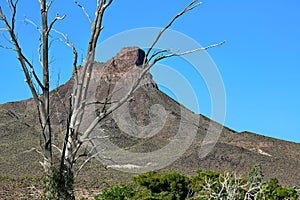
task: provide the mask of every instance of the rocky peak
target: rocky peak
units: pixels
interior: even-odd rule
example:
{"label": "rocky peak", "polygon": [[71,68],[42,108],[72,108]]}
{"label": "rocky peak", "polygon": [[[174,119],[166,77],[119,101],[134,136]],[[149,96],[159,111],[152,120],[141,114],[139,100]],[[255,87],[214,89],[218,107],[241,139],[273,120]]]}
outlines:
{"label": "rocky peak", "polygon": [[120,52],[111,60],[125,62],[126,64],[131,65],[141,66],[143,63],[145,55],[145,52],[141,49],[138,47],[135,46],[131,47],[126,47],[121,49]]}
{"label": "rocky peak", "polygon": [[[145,52],[141,49],[138,47],[135,46],[131,47],[126,47],[121,49],[119,53],[114,57],[105,63],[105,68],[103,73],[101,77],[107,80],[109,78],[110,81],[114,82],[123,77],[126,75],[126,79],[129,79],[134,78],[129,74],[125,74],[128,72],[136,68],[141,68],[144,60],[145,58]],[[149,72],[145,75],[144,79],[148,84],[146,85],[151,86],[157,88],[157,87],[156,83],[152,80],[152,76]]]}
{"label": "rocky peak", "polygon": [[[135,78],[134,73],[141,69],[145,56],[145,52],[137,46],[133,46],[131,47],[126,47],[121,49],[117,54],[117,55],[112,58],[105,63],[97,62],[93,63],[93,70],[91,78],[95,81],[99,80],[107,83],[114,84],[123,77],[130,82]],[[157,85],[152,78],[152,76],[148,71],[144,77],[143,82],[142,80],[143,85],[155,88],[157,89]],[[79,70],[83,67],[79,66],[75,70]],[[73,77],[75,73],[73,70]]]}
{"label": "rocky peak", "polygon": [[141,66],[143,63],[145,56],[145,52],[141,49],[137,47],[124,47],[126,48],[122,48],[118,54],[107,62],[108,71],[114,73],[125,73],[135,67],[141,67]]}

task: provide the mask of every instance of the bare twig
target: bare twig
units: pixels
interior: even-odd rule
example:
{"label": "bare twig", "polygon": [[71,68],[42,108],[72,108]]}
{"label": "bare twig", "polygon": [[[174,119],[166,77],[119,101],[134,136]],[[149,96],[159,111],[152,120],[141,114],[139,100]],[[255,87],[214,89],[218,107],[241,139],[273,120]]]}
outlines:
{"label": "bare twig", "polygon": [[91,161],[89,160],[91,160],[99,155],[101,152],[97,152],[97,153],[93,155],[88,157],[78,169],[75,174],[75,177],[77,177],[80,172],[85,165],[89,162]]}
{"label": "bare twig", "polygon": [[52,143],[52,147],[53,147],[59,151],[61,154],[62,152],[62,150],[57,146],[53,144]]}
{"label": "bare twig", "polygon": [[47,4],[46,7],[47,12],[50,8],[54,0],[50,0]]}
{"label": "bare twig", "polygon": [[7,50],[16,51],[16,49],[14,48],[2,45],[0,45],[0,48],[7,49]]}
{"label": "bare twig", "polygon": [[[194,49],[182,52],[179,51],[181,50],[178,50],[174,52],[171,50],[164,49],[156,52],[150,56],[149,60],[148,58],[148,63],[154,59],[153,63],[155,63],[161,60],[172,57],[178,57],[183,56],[185,55],[194,53],[200,51],[205,51],[211,48],[222,46],[227,41],[224,41],[219,43],[210,45],[205,47],[201,47]],[[165,55],[166,52],[171,52],[173,53],[167,54]]]}
{"label": "bare twig", "polygon": [[89,22],[92,27],[92,21],[90,15],[89,15],[84,7],[85,6],[83,6],[76,0],[74,0],[74,3],[80,8],[81,8],[84,13],[88,19]]}
{"label": "bare twig", "polygon": [[76,70],[77,66],[78,57],[78,53],[76,49],[74,44],[70,41],[68,35],[65,34],[55,29],[51,29],[56,33],[58,34],[63,38],[58,38],[58,41],[62,42],[64,44],[70,48],[71,48],[72,51],[74,56],[73,59],[73,69]]}
{"label": "bare twig", "polygon": [[[83,163],[77,170],[75,176],[79,176],[78,175],[85,165],[91,161],[91,160],[95,158],[101,153],[106,149],[101,150],[103,151],[99,151],[94,154],[91,153],[100,145],[96,145],[98,146],[93,146],[93,148],[89,151],[90,152],[84,155],[88,156],[88,157]],[[102,159],[109,160],[113,162],[111,158],[107,157],[102,157]]]}
{"label": "bare twig", "polygon": [[30,63],[32,62],[28,62],[30,61],[24,56],[23,58],[25,62],[26,62],[30,69],[32,74],[33,74],[34,77],[36,82],[38,83],[39,87],[43,89],[44,86],[43,85],[40,80],[40,79],[36,73],[35,70],[34,66]]}
{"label": "bare twig", "polygon": [[44,153],[40,151],[36,148],[32,148],[29,150],[27,150],[21,153],[29,153],[34,151],[35,152],[42,156],[44,159],[47,159],[44,154]]}
{"label": "bare twig", "polygon": [[[189,11],[194,9],[202,4],[202,2],[197,3],[198,1],[199,0],[194,0],[189,4],[179,13],[173,18],[170,21],[159,33],[151,45],[147,52],[145,56],[145,59],[148,57],[153,48],[157,43],[166,30],[181,16]],[[144,63],[146,63],[146,60],[145,61],[144,59]]]}
{"label": "bare twig", "polygon": [[65,15],[64,15],[61,17],[57,16],[59,15],[57,13],[56,16],[52,21],[49,26],[48,31],[47,29],[47,34],[49,34],[53,27],[53,26],[57,21],[62,20],[67,16]]}
{"label": "bare twig", "polygon": [[94,21],[93,21],[91,29],[91,35],[88,47],[87,55],[86,57],[91,59],[88,60],[94,60],[95,52],[96,45],[101,32],[103,30],[102,23],[105,10],[107,9],[112,2],[112,0],[101,0],[97,5]]}
{"label": "bare twig", "polygon": [[18,0],[16,0],[14,3],[13,0],[7,0],[8,5],[12,16],[11,19],[11,27],[12,31],[14,31],[15,25],[16,7],[17,9]]}
{"label": "bare twig", "polygon": [[31,20],[27,18],[26,19],[25,17],[24,22],[33,26],[34,26],[39,33],[42,34],[42,32],[41,27],[36,24],[36,23]]}

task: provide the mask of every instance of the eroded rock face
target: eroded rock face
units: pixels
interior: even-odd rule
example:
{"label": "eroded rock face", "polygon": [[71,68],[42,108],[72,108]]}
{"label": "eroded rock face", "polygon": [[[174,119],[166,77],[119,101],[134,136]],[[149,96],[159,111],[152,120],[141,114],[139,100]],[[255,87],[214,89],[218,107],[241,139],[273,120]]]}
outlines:
{"label": "eroded rock face", "polygon": [[[94,67],[95,75],[99,77],[106,82],[110,82],[110,83],[114,84],[121,79],[129,82],[133,82],[140,70],[144,67],[142,66],[145,58],[145,52],[141,49],[137,47],[126,47],[121,49],[119,53],[114,57],[105,63],[103,68],[101,68],[100,63],[95,63]],[[142,82],[143,86],[145,86],[157,88],[157,84],[153,81],[152,76],[148,71],[144,77]]]}
{"label": "eroded rock face", "polygon": [[143,63],[145,56],[145,52],[139,48],[137,47],[124,47],[126,48],[122,48],[119,53],[108,62],[109,65],[113,65],[118,67],[118,69],[120,69],[127,70],[127,69],[132,67],[133,66],[137,66],[141,67],[141,66]]}

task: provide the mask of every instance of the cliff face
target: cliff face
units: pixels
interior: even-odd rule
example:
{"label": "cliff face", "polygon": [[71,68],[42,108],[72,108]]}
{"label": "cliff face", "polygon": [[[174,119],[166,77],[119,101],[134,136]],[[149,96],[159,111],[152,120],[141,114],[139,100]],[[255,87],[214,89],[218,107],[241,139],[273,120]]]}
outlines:
{"label": "cliff face", "polygon": [[[93,64],[92,79],[97,80],[103,80],[108,83],[114,84],[122,78],[128,82],[133,82],[134,72],[141,70],[142,66],[145,56],[145,52],[137,47],[126,47],[121,49],[119,53],[105,63],[99,63],[97,62]],[[153,87],[157,87],[155,82],[153,81],[150,73],[147,73],[144,78],[144,81],[151,83]]]}
{"label": "cliff face", "polygon": [[[183,144],[189,136],[189,131],[182,132],[182,124],[186,124],[190,128],[196,128],[196,132],[191,141],[189,148],[174,162],[166,166],[167,169],[176,169],[181,172],[190,173],[197,169],[207,169],[223,171],[234,171],[238,175],[246,175],[250,168],[258,162],[262,163],[265,178],[276,177],[287,186],[300,186],[300,175],[298,171],[300,164],[300,144],[270,138],[251,133],[239,133],[222,126],[222,133],[213,150],[204,158],[199,159],[199,149],[208,144],[203,144],[203,140],[208,133],[209,125],[219,127],[220,125],[201,115],[196,115],[158,90],[156,83],[152,80],[152,76],[149,72],[144,78],[143,82],[126,104],[125,109],[121,111],[119,116],[109,115],[92,134],[99,135],[103,134],[101,130],[105,130],[106,141],[124,150],[145,155],[158,153],[157,157],[163,158],[165,153],[171,153],[169,157],[175,156],[177,151],[183,148]],[[39,126],[34,104],[32,99],[0,105],[0,175],[18,176],[33,175],[42,170],[38,163],[40,157],[34,153],[21,153],[34,147],[39,149]],[[137,47],[128,47],[122,49],[117,55],[105,63],[93,63],[92,78],[89,93],[92,101],[103,102],[107,97],[111,98],[120,91],[114,88],[122,79],[130,83],[135,77],[129,71],[141,70],[141,65],[144,59],[145,53]],[[66,122],[68,99],[73,90],[73,78],[69,81],[51,92],[51,118],[55,133],[54,141],[57,145],[61,145],[61,139],[64,133]],[[105,164],[119,169],[126,167],[137,168],[157,163],[155,159],[150,162],[145,162],[141,159],[140,163],[125,162],[118,166],[112,162]],[[83,177],[94,177],[113,172],[94,170],[100,167],[102,162],[93,162],[93,167],[83,172]],[[103,108],[103,104],[99,103],[91,108],[94,115]],[[175,141],[178,147],[168,152],[167,146]],[[155,133],[145,131],[153,124],[157,129]],[[104,146],[100,146],[102,151],[114,151]],[[123,119],[127,123],[125,129],[120,123]],[[198,123],[191,123],[196,117]],[[113,101],[108,102],[106,106],[110,106]],[[126,89],[126,83],[122,89]]]}

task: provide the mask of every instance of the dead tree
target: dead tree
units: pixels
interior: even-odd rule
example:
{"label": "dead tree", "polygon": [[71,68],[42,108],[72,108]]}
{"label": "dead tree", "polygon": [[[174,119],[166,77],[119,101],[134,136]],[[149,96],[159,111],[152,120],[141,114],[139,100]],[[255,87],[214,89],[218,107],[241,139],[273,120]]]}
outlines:
{"label": "dead tree", "polygon": [[[57,16],[49,22],[48,13],[54,0],[39,0],[40,8],[41,26],[41,30],[39,50],[40,63],[42,71],[41,79],[36,72],[37,67],[32,64],[25,55],[21,47],[16,34],[15,26],[18,0],[8,0],[7,3],[10,10],[11,20],[8,20],[0,6],[0,17],[5,27],[0,29],[7,31],[14,47],[0,46],[17,52],[19,62],[24,72],[26,82],[30,90],[35,103],[39,118],[41,127],[41,135],[43,136],[42,153],[44,159],[41,163],[44,167],[46,178],[52,180],[58,175],[60,183],[58,187],[45,182],[44,193],[45,199],[74,199],[73,184],[72,180],[68,180],[67,177],[73,179],[74,173],[73,165],[85,143],[93,140],[89,136],[96,125],[108,115],[112,113],[129,99],[147,72],[159,61],[171,57],[180,56],[198,51],[206,50],[213,47],[222,45],[224,42],[205,47],[183,52],[178,51],[174,52],[164,49],[153,53],[153,49],[160,38],[164,33],[181,16],[202,4],[195,0],[190,3],[169,22],[159,33],[148,50],[142,65],[142,69],[126,95],[117,103],[110,107],[104,112],[100,112],[84,133],[79,134],[79,125],[81,124],[87,101],[87,89],[90,82],[92,70],[92,64],[95,59],[95,52],[98,39],[103,28],[102,23],[105,11],[111,4],[113,0],[97,0],[97,5],[94,18],[88,15],[83,6],[76,1],[73,2],[80,7],[87,17],[91,25],[91,34],[83,67],[78,72],[77,65],[77,52],[74,44],[69,40],[67,36],[53,29],[56,22],[64,20],[65,16]],[[50,100],[49,59],[49,36],[51,31],[55,31],[61,35],[60,40],[70,47],[74,54],[73,61],[75,74],[74,79],[75,88],[70,98],[69,112],[63,144],[60,150],[61,154],[60,163],[55,163],[53,159],[53,152],[52,129],[50,117],[50,108],[49,104]],[[90,155],[82,166],[96,155]],[[41,94],[37,93],[41,90]]]}

